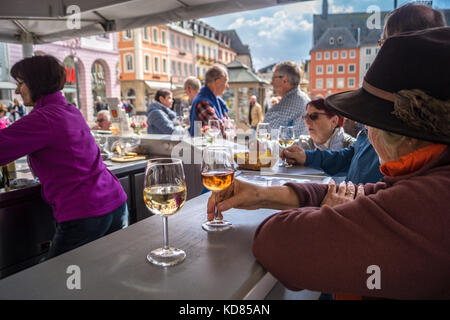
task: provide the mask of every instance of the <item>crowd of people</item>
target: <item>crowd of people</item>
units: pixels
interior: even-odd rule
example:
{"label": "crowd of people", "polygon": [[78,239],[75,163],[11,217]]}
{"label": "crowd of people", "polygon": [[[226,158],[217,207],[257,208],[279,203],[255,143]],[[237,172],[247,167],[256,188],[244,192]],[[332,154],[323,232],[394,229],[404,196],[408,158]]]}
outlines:
{"label": "crowd of people", "polygon": [[[437,298],[450,299],[450,238],[448,234],[450,223],[449,202],[445,191],[450,184],[450,92],[448,88],[450,73],[450,31],[441,12],[421,4],[407,4],[391,12],[386,20],[379,53],[367,72],[362,87],[357,90],[330,95],[325,99],[311,100],[299,87],[301,74],[298,65],[292,62],[281,62],[274,67],[272,81],[275,98],[272,107],[263,113],[256,97],[251,97],[247,124],[254,129],[260,122],[268,123],[272,129],[292,125],[299,140],[297,144],[282,151],[280,156],[288,162],[320,169],[331,176],[340,176],[346,179],[338,185],[333,180],[329,185],[288,183],[284,186],[263,187],[235,179],[230,187],[211,196],[207,202],[208,220],[213,219],[215,206],[221,213],[232,208],[248,209],[267,208],[281,210],[261,223],[254,236],[253,253],[257,260],[286,287],[293,290],[307,289],[332,293],[335,299],[371,297],[400,299]],[[2,120],[21,110],[17,104],[14,112],[0,105],[0,136],[0,165],[5,164],[27,154],[31,166],[41,182],[44,197],[51,204],[58,226],[49,257],[57,255],[126,226],[127,216],[126,195],[117,179],[104,165],[88,126],[78,109],[69,105],[60,91],[64,84],[64,67],[52,56],[35,56],[16,63],[11,70],[11,75],[17,82],[16,93],[21,96],[25,105],[35,109],[20,121]],[[222,96],[228,87],[228,74],[226,68],[216,65],[207,69],[204,86],[195,78],[187,78],[184,88],[190,102],[189,133],[193,136],[211,120],[219,120],[223,134],[229,110]],[[171,134],[174,130],[173,93],[160,88],[148,108],[148,133]],[[382,271],[382,287],[374,291],[367,286],[367,267],[376,264]],[[344,132],[344,117],[364,125],[355,138]],[[98,99],[97,122],[100,129],[107,127],[111,120]],[[125,111],[131,113],[134,106]]]}

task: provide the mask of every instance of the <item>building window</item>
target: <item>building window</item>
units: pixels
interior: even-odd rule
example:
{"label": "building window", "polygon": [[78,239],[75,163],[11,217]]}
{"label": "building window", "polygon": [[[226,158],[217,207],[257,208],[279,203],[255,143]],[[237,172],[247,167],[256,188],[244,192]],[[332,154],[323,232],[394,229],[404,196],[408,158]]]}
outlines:
{"label": "building window", "polygon": [[170,35],[171,43],[171,47],[175,48],[175,36],[172,32]]}
{"label": "building window", "polygon": [[355,85],[355,78],[348,78],[348,86],[349,88],[353,88]]}
{"label": "building window", "polygon": [[192,77],[193,75],[193,65],[191,64],[189,64],[189,72],[191,73],[189,73]]}
{"label": "building window", "polygon": [[342,36],[339,36],[337,40],[338,44],[342,44],[343,40]]}
{"label": "building window", "polygon": [[345,71],[344,64],[339,64],[337,67],[337,73],[344,73]]}
{"label": "building window", "polygon": [[330,58],[330,52],[325,52],[324,54],[324,58],[325,60],[329,60]]}
{"label": "building window", "polygon": [[333,74],[334,72],[334,66],[332,65],[327,65],[327,69],[326,73],[329,74]]}
{"label": "building window", "polygon": [[123,40],[131,40],[132,38],[132,30],[125,30],[123,33]]}
{"label": "building window", "polygon": [[150,40],[149,29],[146,27],[144,27],[143,30],[143,37],[144,41],[148,41]]}
{"label": "building window", "polygon": [[178,64],[179,75],[182,76],[183,76],[183,73],[182,66],[181,62],[176,63]]}
{"label": "building window", "polygon": [[316,89],[323,89],[323,79],[316,79]]}
{"label": "building window", "polygon": [[329,43],[330,45],[334,45],[334,41],[335,43],[334,38],[335,37],[330,37],[329,39]]}
{"label": "building window", "polygon": [[334,83],[334,79],[332,78],[327,78],[326,81],[326,88],[328,89],[333,88]]}
{"label": "building window", "polygon": [[339,52],[337,51],[333,51],[333,59],[338,59],[339,56]]}
{"label": "building window", "polygon": [[184,73],[186,77],[189,76],[188,71],[188,67],[187,63],[184,63]]}
{"label": "building window", "polygon": [[355,50],[350,50],[350,58],[355,58]]}
{"label": "building window", "polygon": [[166,40],[166,32],[165,30],[161,30],[161,44],[163,45],[167,45]]}
{"label": "building window", "polygon": [[151,59],[149,55],[145,54],[144,57],[144,71],[148,73],[152,72],[151,71],[150,66],[150,59]]}
{"label": "building window", "polygon": [[159,57],[155,56],[154,59],[154,73],[155,73],[159,74],[160,70],[159,72],[160,69],[159,62]]}
{"label": "building window", "polygon": [[196,68],[197,76],[198,77],[200,77],[200,68],[198,67]]}
{"label": "building window", "polygon": [[176,62],[172,60],[171,64],[172,68],[171,69],[171,73],[172,75],[176,75],[177,74],[176,69]]}
{"label": "building window", "polygon": [[318,65],[317,67],[316,65],[316,74],[323,74],[323,67],[322,65]]}
{"label": "building window", "polygon": [[365,70],[368,70],[370,67],[370,63],[366,63],[365,66]]}
{"label": "building window", "polygon": [[181,49],[181,42],[180,37],[181,36],[177,35],[177,49]]}
{"label": "building window", "polygon": [[202,45],[202,56],[204,56],[205,58],[206,54],[206,46],[204,45]]}
{"label": "building window", "polygon": [[348,72],[350,73],[354,73],[355,71],[355,64],[349,64],[348,67]]}
{"label": "building window", "polygon": [[340,89],[344,88],[345,84],[345,79],[343,78],[338,78],[336,83],[336,87],[339,89]]}
{"label": "building window", "polygon": [[211,52],[211,47],[208,46],[208,58],[211,58],[212,57]]}
{"label": "building window", "polygon": [[192,52],[192,40],[189,40],[188,43],[188,51],[191,52]]}
{"label": "building window", "polygon": [[341,52],[341,57],[342,59],[346,59],[347,57],[347,51],[345,50]]}
{"label": "building window", "polygon": [[379,50],[379,48],[376,48],[375,50],[375,54],[378,54]]}
{"label": "building window", "polygon": [[321,60],[322,58],[322,53],[321,52],[317,52],[316,55],[316,60]]}
{"label": "building window", "polygon": [[366,55],[371,55],[372,54],[371,49],[372,48],[366,48]]}
{"label": "building window", "polygon": [[199,44],[197,43],[195,44],[196,50],[196,55],[200,55],[200,53]]}
{"label": "building window", "polygon": [[162,60],[162,73],[164,74],[168,74],[167,61],[167,59],[163,57]]}
{"label": "building window", "polygon": [[124,65],[125,69],[124,72],[132,72],[134,71],[134,67],[133,56],[132,54],[125,54],[124,57],[125,63],[124,61]]}
{"label": "building window", "polygon": [[183,47],[184,51],[187,51],[187,42],[186,38],[183,38]]}
{"label": "building window", "polygon": [[159,36],[158,29],[155,27],[153,27],[152,30],[152,39],[153,43],[154,43],[158,44],[159,42]]}

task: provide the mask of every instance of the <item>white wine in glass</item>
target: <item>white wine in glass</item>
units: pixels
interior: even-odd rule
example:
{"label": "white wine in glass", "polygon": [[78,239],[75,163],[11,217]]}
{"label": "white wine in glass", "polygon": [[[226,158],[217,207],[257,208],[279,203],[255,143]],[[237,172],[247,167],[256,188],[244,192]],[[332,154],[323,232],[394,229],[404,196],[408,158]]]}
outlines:
{"label": "white wine in glass", "polygon": [[[295,137],[294,128],[291,126],[288,127],[284,126],[280,126],[278,133],[278,141],[280,148],[285,149],[289,148],[291,146],[295,143]],[[278,165],[281,167],[292,167],[292,165],[287,163],[285,159],[283,162]]]}
{"label": "white wine in glass", "polygon": [[260,123],[257,125],[256,134],[256,139],[260,142],[265,142],[269,140],[270,140],[270,125],[267,123]]}
{"label": "white wine in glass", "polygon": [[[229,187],[233,182],[235,170],[230,148],[221,146],[210,146],[204,150],[203,155],[201,173],[203,185],[215,195],[215,192],[223,190]],[[208,221],[202,224],[202,228],[206,231],[210,232],[223,231],[231,228],[232,224],[228,221],[221,219],[218,212],[217,208],[215,207],[214,219],[212,221]]]}
{"label": "white wine in glass", "polygon": [[186,199],[186,187],[185,178],[182,161],[178,159],[162,158],[149,160],[146,167],[143,196],[147,208],[153,213],[162,216],[163,220],[163,247],[151,251],[147,256],[147,260],[156,265],[165,267],[175,265],[181,262],[185,259],[186,255],[184,251],[176,248],[170,247],[168,241],[168,216],[172,215],[178,212],[185,203]]}

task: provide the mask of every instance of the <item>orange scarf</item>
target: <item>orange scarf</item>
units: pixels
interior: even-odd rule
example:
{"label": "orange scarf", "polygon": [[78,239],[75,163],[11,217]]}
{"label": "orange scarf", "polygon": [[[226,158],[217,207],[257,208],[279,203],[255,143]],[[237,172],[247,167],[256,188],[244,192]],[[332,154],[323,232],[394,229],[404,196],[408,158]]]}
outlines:
{"label": "orange scarf", "polygon": [[432,144],[412,152],[406,155],[401,157],[397,160],[388,162],[380,166],[380,171],[386,176],[395,177],[404,175],[409,174],[418,170],[424,167],[428,163],[434,159],[446,149],[447,145],[437,144]]}
{"label": "orange scarf", "polygon": [[[391,161],[384,164],[380,166],[380,170],[383,174],[387,176],[394,177],[405,175],[413,172],[420,169],[432,160],[434,159],[446,149],[447,145],[437,144],[432,144],[410,153],[406,155],[401,157],[396,161]],[[345,294],[339,293],[334,295],[334,300],[362,300],[363,297],[352,294]]]}

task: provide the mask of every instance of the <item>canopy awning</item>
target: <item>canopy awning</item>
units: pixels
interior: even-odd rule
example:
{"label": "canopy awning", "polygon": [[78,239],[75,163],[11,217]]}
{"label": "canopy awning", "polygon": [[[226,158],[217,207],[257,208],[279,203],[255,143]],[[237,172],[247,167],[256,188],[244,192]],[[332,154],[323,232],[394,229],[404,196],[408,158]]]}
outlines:
{"label": "canopy awning", "polygon": [[72,0],[67,2],[59,0],[17,0],[15,1],[2,1],[0,13],[0,41],[22,43],[45,43],[106,33],[152,25],[165,24],[171,22],[182,21],[225,14],[235,12],[239,12],[284,4],[307,1],[312,0],[163,0]]}

